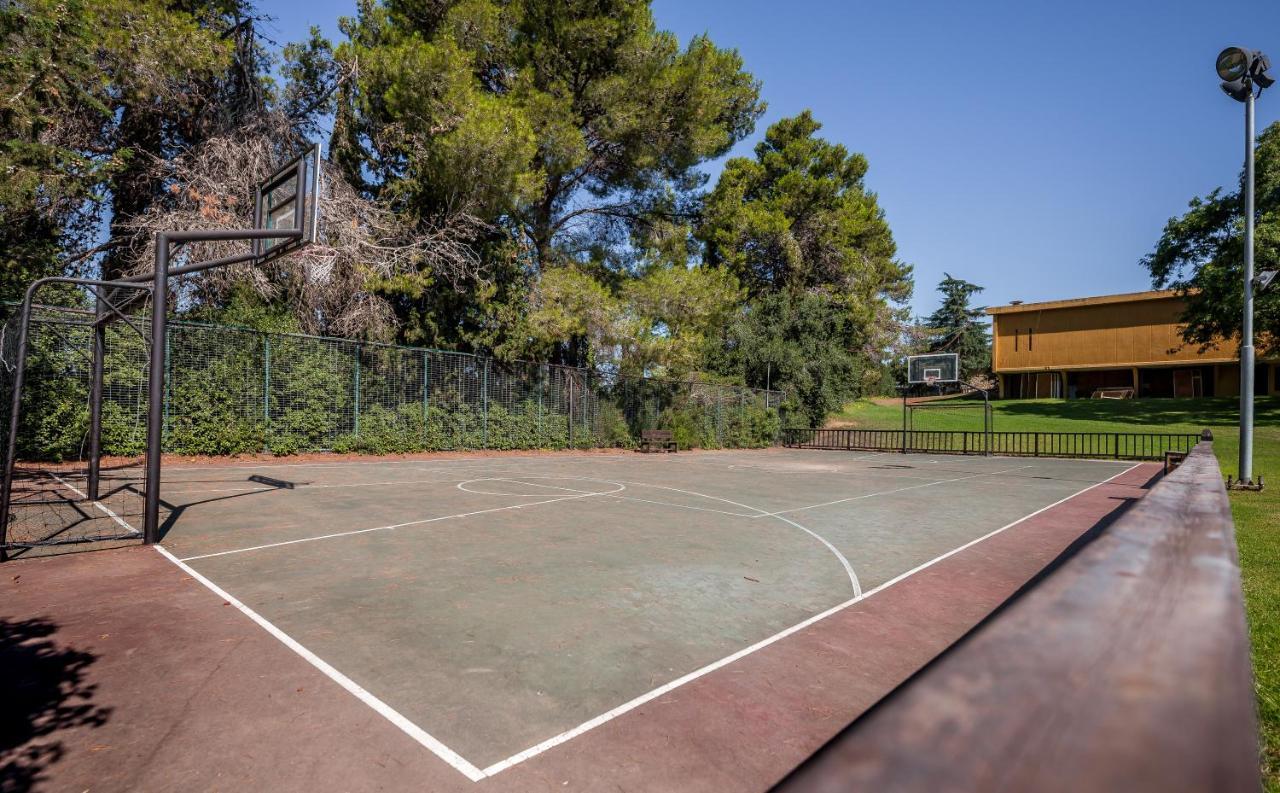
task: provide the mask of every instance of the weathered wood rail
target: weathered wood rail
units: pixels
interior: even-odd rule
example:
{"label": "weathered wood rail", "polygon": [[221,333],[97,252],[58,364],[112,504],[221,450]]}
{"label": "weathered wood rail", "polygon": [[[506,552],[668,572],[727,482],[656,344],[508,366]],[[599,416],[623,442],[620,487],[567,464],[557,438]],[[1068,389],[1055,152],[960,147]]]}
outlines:
{"label": "weathered wood rail", "polygon": [[932,791],[1261,791],[1253,689],[1233,525],[1220,472],[1208,441],[1195,446],[1184,462],[1114,524],[853,723],[775,788],[785,793],[820,793],[855,790]]}

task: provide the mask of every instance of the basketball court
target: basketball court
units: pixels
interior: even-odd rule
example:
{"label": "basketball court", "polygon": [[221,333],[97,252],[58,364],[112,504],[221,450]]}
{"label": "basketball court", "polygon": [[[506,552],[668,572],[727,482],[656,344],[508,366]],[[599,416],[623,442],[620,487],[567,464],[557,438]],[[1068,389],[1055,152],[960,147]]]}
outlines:
{"label": "basketball court", "polygon": [[[425,789],[604,789],[763,789],[991,612],[1073,543],[1141,495],[1156,466],[1113,461],[875,454],[775,449],[647,455],[626,452],[198,465],[167,464],[163,471],[161,545],[7,564],[0,618],[48,620],[54,637],[93,655],[94,699],[117,715],[94,727],[70,726],[63,760],[49,767],[68,786],[115,773],[139,790],[161,787],[156,769],[141,774],[128,758],[154,752],[202,786],[214,777],[246,783],[280,781],[277,755],[301,751],[318,769],[371,740],[384,760],[371,772],[368,757],[344,759],[353,788],[417,784]],[[141,507],[133,469],[105,469],[93,520],[133,527]],[[292,719],[323,721],[326,732],[284,752],[298,737],[278,722],[304,690],[311,699]],[[238,759],[214,763],[201,751],[210,732]],[[82,490],[84,481],[68,473],[59,486]]]}

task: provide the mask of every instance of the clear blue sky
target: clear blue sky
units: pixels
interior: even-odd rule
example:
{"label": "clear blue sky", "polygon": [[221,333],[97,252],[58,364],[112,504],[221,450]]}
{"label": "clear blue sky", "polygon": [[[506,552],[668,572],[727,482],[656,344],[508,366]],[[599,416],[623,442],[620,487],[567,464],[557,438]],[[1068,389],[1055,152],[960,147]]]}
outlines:
{"label": "clear blue sky", "polygon": [[[850,2],[846,0],[654,0],[656,22],[685,40],[706,31],[718,45],[739,49],[749,70],[761,80],[769,109],[756,132],[733,153],[747,155],[770,122],[809,108],[824,125],[823,135],[869,157],[868,187],[878,193],[904,259],[916,268],[915,312],[926,315],[936,304],[935,287],[944,271],[987,287],[983,302],[1033,301],[1146,289],[1150,283],[1138,261],[1154,244],[1167,218],[1182,212],[1191,197],[1236,180],[1243,158],[1243,107],[1219,91],[1213,59],[1228,44],[1269,51],[1280,75],[1280,2],[1255,0],[1233,5],[1189,0],[1079,0],[1075,2]],[[260,9],[277,18],[271,34],[282,42],[301,38],[312,23],[336,37],[336,18],[354,12],[354,0],[261,0]],[[1258,102],[1258,129],[1280,118],[1280,84]]]}

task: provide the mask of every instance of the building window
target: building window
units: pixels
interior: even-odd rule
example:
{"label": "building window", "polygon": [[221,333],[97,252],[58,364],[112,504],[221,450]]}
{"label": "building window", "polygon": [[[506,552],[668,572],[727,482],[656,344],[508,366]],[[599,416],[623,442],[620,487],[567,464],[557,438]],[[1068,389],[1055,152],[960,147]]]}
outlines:
{"label": "building window", "polygon": [[1030,328],[1028,330],[1028,351],[1033,351],[1033,337],[1034,329]]}
{"label": "building window", "polygon": [[1014,339],[1015,343],[1015,352],[1019,350],[1019,337],[1020,333],[1018,329],[1015,329]]}

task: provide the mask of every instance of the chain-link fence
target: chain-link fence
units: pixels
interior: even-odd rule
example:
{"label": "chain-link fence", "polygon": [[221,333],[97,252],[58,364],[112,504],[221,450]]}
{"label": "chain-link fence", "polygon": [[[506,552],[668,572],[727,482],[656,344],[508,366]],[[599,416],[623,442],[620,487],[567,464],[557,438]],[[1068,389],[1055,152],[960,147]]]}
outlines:
{"label": "chain-link fence", "polygon": [[[255,452],[354,451],[377,453],[471,449],[631,447],[643,429],[672,429],[682,447],[748,447],[774,444],[781,428],[782,393],[735,386],[616,376],[579,368],[521,362],[506,363],[469,354],[177,321],[168,326],[163,450],[177,454],[224,455]],[[34,317],[17,457],[27,460],[83,459],[88,426],[89,330],[83,326],[59,326],[56,312],[43,310]],[[134,329],[119,321],[108,326],[103,422],[103,454],[135,457],[145,452],[147,341]],[[17,318],[4,324],[3,411],[7,413]]]}
{"label": "chain-link fence", "polygon": [[[116,460],[103,465],[97,499],[90,503],[86,498],[89,487],[85,471],[43,464],[47,462],[86,458],[93,345],[93,314],[82,309],[34,306],[28,333],[20,428],[16,440],[16,458],[22,462],[14,470],[9,521],[0,533],[5,553],[25,553],[35,547],[115,539],[136,540],[143,510],[142,467],[137,460]],[[103,440],[107,453],[137,458],[144,451],[146,436],[146,381],[149,352],[147,342],[130,325],[116,324],[106,328],[103,392]],[[0,328],[0,443],[7,443],[13,389],[17,370],[20,324],[15,312]]]}

